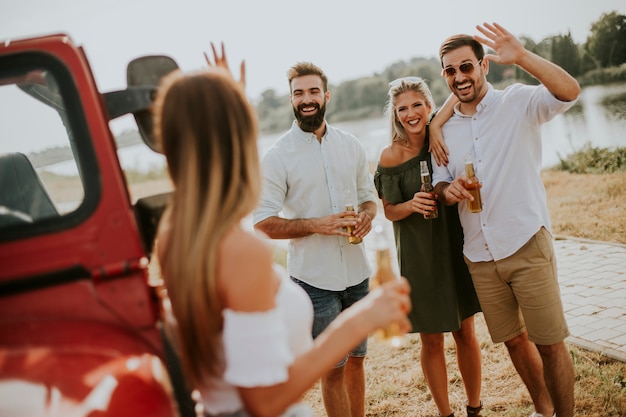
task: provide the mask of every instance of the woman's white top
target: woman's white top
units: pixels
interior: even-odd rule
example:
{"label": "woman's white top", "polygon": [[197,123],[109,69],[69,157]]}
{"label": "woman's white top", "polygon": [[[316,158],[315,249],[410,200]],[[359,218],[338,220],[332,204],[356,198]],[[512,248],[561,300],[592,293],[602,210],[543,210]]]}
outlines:
{"label": "woman's white top", "polygon": [[[288,378],[288,370],[295,357],[309,349],[312,345],[311,333],[313,317],[313,308],[309,297],[302,288],[290,280],[284,268],[276,265],[275,270],[282,280],[276,295],[276,308],[261,312],[240,312],[227,309],[223,311],[223,326],[222,343],[225,368],[223,378],[207,377],[207,384],[199,390],[205,410],[212,415],[234,412],[243,408],[243,404],[236,387],[270,386],[285,382]],[[296,404],[286,412],[283,416],[312,416],[311,409],[300,404]]]}

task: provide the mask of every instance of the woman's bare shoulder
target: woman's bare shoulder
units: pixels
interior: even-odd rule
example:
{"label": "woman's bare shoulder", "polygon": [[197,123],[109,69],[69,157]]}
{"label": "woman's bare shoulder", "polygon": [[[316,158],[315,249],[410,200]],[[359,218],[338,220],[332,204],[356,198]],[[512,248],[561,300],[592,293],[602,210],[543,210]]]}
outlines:
{"label": "woman's bare shoulder", "polygon": [[272,247],[267,240],[263,239],[252,232],[240,227],[235,227],[225,233],[225,234],[220,244],[220,250],[223,254],[224,257],[237,257],[242,255],[246,255],[257,258],[257,257],[264,258],[271,257],[272,253]]}
{"label": "woman's bare shoulder", "polygon": [[232,309],[242,311],[263,311],[273,307],[275,295],[278,288],[279,280],[274,272],[273,261],[273,250],[269,243],[254,234],[237,226],[226,233],[219,245],[217,265],[218,271],[218,284],[224,297],[225,306]]}
{"label": "woman's bare shoulder", "polygon": [[399,145],[392,143],[385,147],[381,152],[379,160],[379,164],[383,167],[393,167],[398,165],[403,162],[402,159],[403,155],[398,147]]}

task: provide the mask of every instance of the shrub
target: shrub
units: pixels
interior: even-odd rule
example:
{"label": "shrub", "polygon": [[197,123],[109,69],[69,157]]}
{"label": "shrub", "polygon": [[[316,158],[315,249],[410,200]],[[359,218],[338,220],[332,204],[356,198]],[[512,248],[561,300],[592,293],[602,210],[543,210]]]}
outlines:
{"label": "shrub", "polygon": [[619,66],[604,68],[599,68],[588,72],[578,79],[581,86],[585,86],[601,84],[607,84],[626,80],[626,63]]}
{"label": "shrub", "polygon": [[596,174],[605,173],[610,173],[626,170],[626,148],[621,147],[617,147],[613,149],[607,148],[592,147],[589,141],[578,151],[563,158],[559,155],[560,163],[555,166],[554,169],[574,173],[592,173]]}

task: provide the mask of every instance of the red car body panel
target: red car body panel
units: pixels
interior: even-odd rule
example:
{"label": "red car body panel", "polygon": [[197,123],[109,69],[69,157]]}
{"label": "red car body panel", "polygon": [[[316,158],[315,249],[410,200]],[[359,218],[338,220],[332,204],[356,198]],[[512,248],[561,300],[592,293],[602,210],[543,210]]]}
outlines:
{"label": "red car body panel", "polygon": [[109,117],[104,98],[97,88],[84,51],[63,34],[0,43],[0,58],[32,52],[51,55],[68,70],[79,94],[80,103],[95,157],[98,177],[92,180],[99,185],[97,204],[86,218],[69,227],[10,240],[0,240],[0,322],[0,414],[38,416],[179,416],[165,362],[164,345],[159,326],[162,320],[159,293],[148,281],[148,251],[144,246],[124,175],[117,156],[115,142],[108,125]]}

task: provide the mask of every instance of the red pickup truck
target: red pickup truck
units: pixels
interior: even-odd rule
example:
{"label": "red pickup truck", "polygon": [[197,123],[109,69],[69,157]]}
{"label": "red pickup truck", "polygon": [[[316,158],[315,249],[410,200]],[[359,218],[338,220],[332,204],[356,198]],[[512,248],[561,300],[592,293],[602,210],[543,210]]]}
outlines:
{"label": "red pickup truck", "polygon": [[177,359],[164,329],[163,298],[157,281],[149,277],[149,264],[156,226],[167,199],[167,193],[131,200],[128,183],[118,157],[116,141],[108,123],[124,114],[137,123],[136,129],[149,147],[156,148],[151,134],[150,106],[160,77],[178,67],[172,59],[158,55],[135,59],[127,66],[128,89],[105,93],[99,92],[84,51],[65,34],[0,41],[0,416],[167,416],[194,415],[194,406],[180,374]]}

